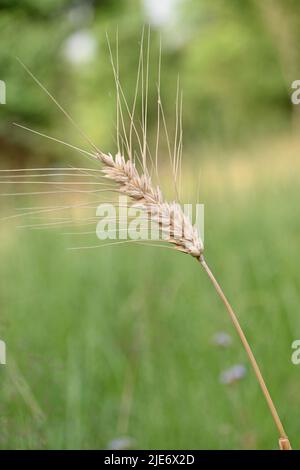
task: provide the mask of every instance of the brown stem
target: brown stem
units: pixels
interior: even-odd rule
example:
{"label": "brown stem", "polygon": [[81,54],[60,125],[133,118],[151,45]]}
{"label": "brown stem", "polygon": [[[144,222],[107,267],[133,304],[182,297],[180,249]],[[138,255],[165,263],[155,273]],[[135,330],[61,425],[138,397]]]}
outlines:
{"label": "brown stem", "polygon": [[276,409],[269,392],[262,375],[253,353],[244,333],[234,312],[222,289],[208,266],[203,256],[200,256],[199,261],[209,277],[214,287],[225,306],[230,316],[232,322],[241,340],[253,368],[258,381],[266,400],[280,436],[279,441],[279,446],[281,450],[291,450],[291,446],[288,438],[284,430],[283,426]]}

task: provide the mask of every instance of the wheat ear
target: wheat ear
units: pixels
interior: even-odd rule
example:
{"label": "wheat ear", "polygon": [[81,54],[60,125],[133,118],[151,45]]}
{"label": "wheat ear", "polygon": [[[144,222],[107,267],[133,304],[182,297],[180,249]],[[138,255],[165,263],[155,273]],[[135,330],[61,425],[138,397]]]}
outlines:
{"label": "wheat ear", "polygon": [[[168,232],[170,235],[167,241],[173,244],[175,249],[191,255],[197,259],[205,271],[226,308],[243,345],[265,398],[279,433],[279,446],[281,450],[291,450],[291,446],[261,372],[247,339],[233,310],[223,291],[206,262],[203,255],[203,244],[196,228],[184,213],[180,205],[175,202],[170,203],[165,202],[161,191],[159,187],[154,187],[149,174],[144,174],[140,175],[133,161],[127,160],[118,153],[115,158],[110,154],[106,154],[97,152],[97,157],[103,165],[102,170],[106,177],[116,183],[120,192],[124,194],[141,208],[150,218],[150,219],[163,227],[165,221],[169,221],[170,226]],[[178,238],[176,235],[176,227],[183,227],[183,236]]]}
{"label": "wheat ear", "polygon": [[[205,271],[226,308],[243,345],[270,410],[272,416],[279,433],[279,449],[284,450],[291,450],[291,446],[272,399],[250,346],[235,314],[223,291],[206,262],[203,255],[203,244],[196,228],[182,210],[181,205],[176,202],[165,202],[160,187],[154,187],[147,171],[145,154],[146,131],[143,125],[143,136],[144,140],[143,151],[143,162],[144,174],[139,173],[131,157],[131,145],[128,145],[128,153],[130,157],[127,161],[119,152],[114,159],[111,154],[106,154],[100,151],[90,140],[73,119],[24,64],[19,60],[21,64],[33,79],[51,99],[87,142],[91,145],[95,152],[91,155],[102,163],[102,171],[106,177],[116,183],[118,190],[127,196],[135,204],[146,213],[153,222],[157,223],[163,232],[167,232],[168,238],[164,240],[171,243],[175,249],[191,255],[198,260]],[[120,105],[120,86],[118,74],[118,67],[116,70],[112,61],[117,88],[118,113],[123,123],[123,118]],[[159,91],[158,96],[158,104],[164,120]],[[131,124],[130,129],[136,130],[133,124],[133,112],[130,116]],[[158,146],[156,144],[156,167]],[[157,135],[159,137],[159,123]],[[174,177],[176,184],[176,171]],[[65,142],[59,141],[67,146]],[[145,113],[147,115],[147,106]]]}

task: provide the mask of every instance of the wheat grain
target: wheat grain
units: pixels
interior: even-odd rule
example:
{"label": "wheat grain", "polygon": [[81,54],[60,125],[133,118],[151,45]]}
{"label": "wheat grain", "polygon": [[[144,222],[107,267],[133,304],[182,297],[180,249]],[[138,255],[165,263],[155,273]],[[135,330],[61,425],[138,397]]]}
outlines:
{"label": "wheat grain", "polygon": [[[111,154],[104,153],[96,147],[79,127],[72,118],[49,92],[36,78],[20,60],[20,62],[29,74],[44,91],[72,124],[92,147],[96,153],[91,154],[67,143],[50,137],[51,140],[55,140],[101,162],[103,172],[105,177],[115,183],[117,191],[126,195],[133,205],[143,210],[152,222],[156,223],[167,237],[165,241],[169,242],[175,249],[188,254],[197,259],[205,271],[226,308],[232,322],[240,338],[264,395],[279,433],[279,445],[282,450],[292,449],[278,414],[262,375],[245,335],[233,310],[223,291],[206,262],[203,255],[203,243],[196,228],[185,214],[180,204],[176,201],[170,202],[165,201],[161,189],[153,184],[146,165],[147,139],[147,101],[142,100],[143,104],[142,117],[142,143],[140,140],[133,122],[137,90],[135,94],[133,109],[130,113],[119,79],[119,67],[114,65],[110,45],[109,47],[116,85],[117,95],[117,118],[118,152],[114,158]],[[181,163],[182,139],[182,128],[181,124],[182,104],[180,104],[180,111],[176,121],[176,132],[179,136],[178,142],[175,141],[174,150],[173,177],[177,194],[176,182],[178,167]],[[158,124],[155,154],[155,167],[157,171],[159,128],[159,120],[161,116],[170,155],[171,156],[170,146],[164,113],[162,108],[159,84],[158,86]],[[139,144],[143,170],[140,174],[137,168],[132,155],[132,132],[135,132]],[[129,139],[126,134],[121,104],[121,98],[123,98],[130,120],[130,126]],[[128,156],[127,160],[120,150],[120,140],[124,141]],[[140,52],[140,58],[137,83],[138,85],[142,56]],[[146,81],[146,92],[148,88],[148,66],[147,64]],[[149,59],[149,35],[148,37],[147,61]],[[124,132],[124,136],[120,135],[120,127]],[[160,82],[160,61],[159,64],[159,78],[158,85]],[[143,64],[140,72],[143,78]],[[177,101],[179,95],[177,90]],[[39,133],[45,137],[49,137]]]}

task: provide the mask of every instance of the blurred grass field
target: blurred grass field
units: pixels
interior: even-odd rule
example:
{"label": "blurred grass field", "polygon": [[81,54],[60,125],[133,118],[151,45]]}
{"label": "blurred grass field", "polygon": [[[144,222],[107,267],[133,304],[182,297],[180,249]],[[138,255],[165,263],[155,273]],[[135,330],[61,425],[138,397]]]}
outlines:
{"label": "blurred grass field", "polygon": [[[119,246],[96,250],[73,252],[67,251],[68,239],[57,230],[17,230],[14,222],[0,224],[0,297],[1,307],[0,336],[7,344],[7,366],[0,366],[0,448],[34,449],[107,448],[116,438],[129,437],[134,448],[147,449],[155,448],[220,449],[277,448],[277,433],[263,397],[226,313],[200,266],[188,256],[150,247]],[[287,137],[260,146],[249,159],[239,155],[222,163],[216,159],[207,160],[201,169],[200,200],[205,203],[205,237],[206,258],[233,304],[255,353],[294,448],[299,447],[299,368],[291,363],[291,342],[300,337],[299,206],[299,167],[297,157],[299,140]],[[220,373],[235,364],[244,364],[248,370],[244,379],[231,385],[221,384]],[[232,335],[232,345],[225,349],[217,347],[211,339],[220,330]]]}

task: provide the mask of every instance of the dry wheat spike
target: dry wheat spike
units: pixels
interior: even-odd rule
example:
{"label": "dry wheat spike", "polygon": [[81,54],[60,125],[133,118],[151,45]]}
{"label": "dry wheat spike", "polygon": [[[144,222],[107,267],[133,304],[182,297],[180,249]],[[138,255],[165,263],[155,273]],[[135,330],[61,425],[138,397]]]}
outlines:
{"label": "dry wheat spike", "polygon": [[[125,104],[130,120],[129,134],[125,134],[125,128],[121,102],[124,98],[119,79],[119,73],[112,59],[112,53],[109,45],[111,59],[117,91],[117,127],[118,151],[115,157],[108,153],[101,152],[90,140],[73,119],[24,64],[20,61],[22,65],[35,81],[51,99],[77,130],[93,148],[92,153],[86,151],[60,140],[47,136],[36,131],[31,131],[49,138],[81,152],[101,163],[105,178],[113,183],[118,191],[126,195],[131,203],[137,206],[164,231],[168,232],[167,242],[171,243],[173,248],[190,255],[198,261],[205,271],[226,308],[232,322],[240,338],[255,373],[257,379],[268,405],[279,434],[279,447],[283,450],[290,450],[291,446],[253,353],[244,333],[234,312],[222,289],[205,261],[203,253],[203,244],[196,228],[184,213],[181,206],[177,201],[171,202],[165,202],[161,189],[153,183],[148,171],[146,162],[147,148],[147,99],[148,77],[148,61],[146,79],[144,84],[145,92],[143,103],[142,128],[142,137],[140,141],[133,119],[136,101],[136,94],[132,112],[130,112],[126,100]],[[179,119],[176,123],[176,132],[179,136],[179,140],[174,147],[174,160],[172,166],[173,177],[176,186],[177,173],[181,158],[182,140],[182,132]],[[159,124],[161,120],[166,132],[166,125],[159,92],[160,75],[159,74],[158,89],[158,126],[155,165],[157,170],[158,139],[159,135]],[[142,162],[142,171],[138,170],[133,156],[132,143],[134,133],[139,144],[139,151]],[[141,51],[138,74],[138,80],[141,73],[140,66],[143,60],[143,54]],[[121,151],[120,140],[123,140],[125,151]],[[170,146],[167,132],[165,133],[170,151]],[[179,228],[183,229],[180,236],[177,235]],[[149,35],[147,55],[149,60]],[[30,130],[22,125],[23,129]],[[124,132],[122,137],[122,128]]]}

